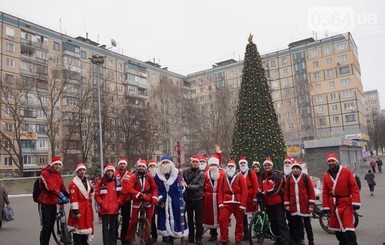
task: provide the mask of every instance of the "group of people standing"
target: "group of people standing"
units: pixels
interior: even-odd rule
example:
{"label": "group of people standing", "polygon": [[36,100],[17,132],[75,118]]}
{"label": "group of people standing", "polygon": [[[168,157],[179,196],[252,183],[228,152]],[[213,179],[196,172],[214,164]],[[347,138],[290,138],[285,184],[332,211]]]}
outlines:
{"label": "group of people standing", "polygon": [[[94,235],[92,199],[92,192],[101,214],[103,245],[117,244],[117,222],[119,211],[122,216],[120,236],[123,245],[131,244],[135,239],[135,231],[139,214],[139,207],[145,204],[146,218],[152,223],[151,232],[153,243],[160,234],[168,244],[174,244],[174,239],[185,237],[188,243],[202,244],[202,237],[204,228],[210,229],[210,237],[207,241],[223,245],[229,243],[228,229],[231,215],[235,216],[235,241],[237,245],[249,237],[247,214],[258,211],[262,202],[269,216],[274,234],[278,235],[277,244],[304,244],[304,229],[307,235],[308,244],[315,244],[310,219],[315,203],[315,196],[313,184],[309,176],[303,172],[300,162],[289,157],[285,158],[283,171],[274,170],[274,162],[268,157],[263,163],[263,172],[259,162],[253,161],[251,168],[247,158],[240,158],[238,162],[230,160],[225,164],[225,170],[222,169],[222,153],[217,145],[214,154],[209,157],[196,155],[191,157],[190,165],[181,174],[170,157],[165,154],[157,164],[154,160],[147,161],[140,159],[136,162],[134,173],[127,169],[127,159],[120,158],[116,167],[110,163],[105,166],[102,178],[95,183],[95,190],[86,175],[86,165],[82,163],[78,164],[75,170],[76,174],[67,191],[59,171],[63,164],[60,157],[54,157],[49,165],[41,171],[41,192],[38,199],[42,228],[40,238],[40,244],[48,245],[54,224],[57,204],[65,204],[69,202],[71,206],[67,224],[73,231],[74,244],[88,244]],[[327,159],[329,170],[324,174],[323,193],[323,203],[325,211],[330,213],[330,221],[329,228],[336,230],[337,238],[341,244],[357,244],[353,224],[353,209],[359,208],[360,202],[359,191],[351,170],[339,165],[336,154],[328,154]],[[187,211],[187,223],[183,212]],[[156,219],[154,213],[158,214]],[[218,227],[220,234],[218,238]]]}

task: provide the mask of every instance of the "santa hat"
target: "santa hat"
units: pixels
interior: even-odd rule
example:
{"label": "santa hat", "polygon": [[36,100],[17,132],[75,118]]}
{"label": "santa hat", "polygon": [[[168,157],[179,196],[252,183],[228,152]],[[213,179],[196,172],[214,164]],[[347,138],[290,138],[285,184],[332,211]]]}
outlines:
{"label": "santa hat", "polygon": [[198,161],[199,163],[200,157],[197,155],[193,155],[191,158],[191,162],[194,161]]}
{"label": "santa hat", "polygon": [[241,157],[238,163],[240,164],[244,162],[247,164],[248,164],[248,162],[245,157]]}
{"label": "santa hat", "polygon": [[284,163],[289,162],[291,164],[293,164],[293,160],[290,156],[286,156],[284,160]]}
{"label": "santa hat", "polygon": [[207,160],[205,155],[203,155],[199,157],[199,161],[205,161],[206,163]]}
{"label": "santa hat", "polygon": [[301,164],[298,160],[294,160],[294,163],[292,165],[292,169],[295,167],[297,167],[301,169],[302,171],[302,167]]}
{"label": "santa hat", "polygon": [[118,163],[118,167],[120,164],[124,164],[127,165],[127,160],[124,158],[119,158]]}
{"label": "santa hat", "polygon": [[232,166],[236,167],[236,162],[234,160],[230,160],[227,165],[227,167]]}
{"label": "santa hat", "polygon": [[113,170],[111,171],[115,172],[115,167],[111,164],[107,164],[104,168],[103,172],[105,175],[108,170]]}
{"label": "santa hat", "polygon": [[252,167],[256,165],[259,167],[260,167],[260,163],[257,161],[253,161],[252,166]]}
{"label": "santa hat", "polygon": [[147,164],[145,160],[139,159],[136,164],[137,167],[141,166],[145,166],[143,167],[147,168]]}
{"label": "santa hat", "polygon": [[338,163],[339,162],[337,158],[337,155],[334,153],[330,154],[327,154],[326,158],[327,156],[327,161],[332,160],[334,160]]}
{"label": "santa hat", "polygon": [[61,168],[63,165],[63,164],[61,160],[61,157],[59,156],[54,156],[52,159],[51,163],[49,164],[51,167],[55,164],[60,164]]}
{"label": "santa hat", "polygon": [[219,157],[218,159],[217,155],[214,155],[210,156],[210,157],[208,161],[208,165],[210,165],[208,166],[215,165],[219,166]]}
{"label": "santa hat", "polygon": [[77,166],[75,170],[75,172],[76,172],[81,169],[87,170],[85,169],[87,169],[84,163],[80,163],[78,164],[77,165]]}
{"label": "santa hat", "polygon": [[263,165],[269,165],[274,166],[273,162],[272,162],[271,158],[266,158],[266,159],[263,163]]}
{"label": "santa hat", "polygon": [[152,166],[156,166],[156,161],[154,160],[149,160],[148,165],[148,167]]}

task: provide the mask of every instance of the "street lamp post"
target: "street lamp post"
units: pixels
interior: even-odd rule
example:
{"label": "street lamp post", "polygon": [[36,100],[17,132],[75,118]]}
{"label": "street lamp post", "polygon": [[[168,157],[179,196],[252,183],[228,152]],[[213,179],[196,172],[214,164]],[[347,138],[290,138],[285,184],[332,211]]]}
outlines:
{"label": "street lamp post", "polygon": [[102,56],[92,55],[92,57],[90,59],[92,64],[97,66],[99,68],[97,74],[97,79],[98,85],[97,83],[98,91],[98,109],[99,125],[99,129],[100,149],[100,158],[101,178],[103,175],[103,167],[104,163],[103,150],[103,143],[102,124],[101,105],[101,95],[100,90],[101,82],[99,78],[99,73],[100,69],[104,63],[104,56]]}

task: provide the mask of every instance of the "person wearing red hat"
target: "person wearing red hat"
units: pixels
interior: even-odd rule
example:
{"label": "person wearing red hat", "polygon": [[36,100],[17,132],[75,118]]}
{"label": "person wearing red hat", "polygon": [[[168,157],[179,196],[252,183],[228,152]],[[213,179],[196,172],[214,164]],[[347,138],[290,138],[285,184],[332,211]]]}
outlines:
{"label": "person wearing red hat", "polygon": [[[151,174],[146,171],[147,168],[145,160],[139,159],[136,165],[136,170],[134,174],[132,174],[130,179],[128,182],[128,188],[123,190],[123,195],[121,196],[125,199],[129,198],[133,200],[132,207],[132,217],[128,229],[126,233],[125,241],[129,241],[128,245],[129,244],[136,240],[135,236],[135,232],[139,215],[139,209],[142,201],[146,207],[146,218],[150,221],[153,215],[154,207],[158,202],[158,190],[155,182]],[[148,230],[144,230],[145,234],[147,234],[151,231]]]}
{"label": "person wearing red hat", "polygon": [[[120,212],[122,217],[121,224],[120,236],[121,242],[125,240],[127,230],[129,225],[131,214],[131,201],[132,200],[128,199],[126,201],[120,204]],[[127,168],[127,160],[124,158],[119,158],[117,165],[117,172],[116,170],[114,174],[116,178],[116,179],[120,181],[122,187],[122,191],[127,188],[130,177],[132,174]],[[125,242],[122,242],[122,245],[125,245]]]}
{"label": "person wearing red hat", "polygon": [[226,171],[226,175],[220,183],[219,187],[218,198],[218,202],[220,210],[219,222],[220,228],[220,240],[219,244],[228,244],[229,240],[228,231],[228,226],[230,219],[232,213],[235,217],[236,221],[235,234],[236,245],[242,244],[243,226],[243,216],[246,211],[247,199],[248,194],[246,181],[243,175],[239,173],[236,173],[236,165],[234,160],[230,160],[227,165]]}
{"label": "person wearing red hat", "polygon": [[256,199],[259,186],[258,185],[258,181],[257,176],[255,172],[249,169],[248,161],[245,157],[241,157],[239,161],[238,164],[239,162],[240,173],[245,177],[247,186],[248,194],[246,210],[246,212],[244,215],[244,235],[243,240],[247,241],[249,236],[248,233],[248,223],[247,214],[251,214],[257,211],[257,199]]}
{"label": "person wearing red hat", "polygon": [[94,218],[92,204],[91,205],[92,191],[92,187],[90,182],[86,176],[86,167],[84,163],[79,163],[75,169],[76,175],[73,179],[69,186],[70,198],[70,203],[71,207],[70,212],[68,219],[68,225],[69,229],[73,231],[73,237],[75,245],[88,245],[88,241],[92,239],[94,234],[94,229],[93,222]]}
{"label": "person wearing red hat", "polygon": [[291,241],[290,233],[286,222],[284,208],[283,204],[283,200],[281,196],[281,191],[284,181],[282,176],[280,172],[274,170],[273,165],[274,167],[273,161],[268,157],[263,164],[265,172],[262,182],[262,195],[264,196],[266,204],[266,210],[270,219],[273,233],[277,235],[280,235],[279,244],[289,245]]}
{"label": "person wearing red hat", "polygon": [[[152,243],[155,243],[157,240],[158,234],[157,236],[156,218],[157,208],[158,208],[155,204],[154,209],[154,211],[151,222],[151,239]],[[147,167],[147,170],[154,178],[157,172],[157,164],[155,160],[149,160]]]}
{"label": "person wearing red hat", "polygon": [[[294,161],[292,157],[288,156],[286,156],[283,163],[283,179],[282,190],[286,189],[285,188],[285,185],[286,179],[290,177],[292,172],[293,161]],[[296,234],[294,233],[296,229],[296,227],[294,227],[294,223],[292,215],[286,209],[285,211],[286,217],[290,233],[291,238],[294,238]],[[299,228],[303,230],[303,226],[302,223],[298,225],[302,226]],[[283,201],[283,193],[281,190],[281,197]]]}
{"label": "person wearing red hat", "polygon": [[188,219],[189,234],[188,241],[190,243],[194,243],[194,238],[197,245],[202,245],[203,225],[202,221],[203,205],[203,198],[204,194],[203,190],[204,182],[204,173],[206,166],[202,169],[200,167],[200,156],[194,154],[191,159],[191,167],[183,171],[183,178],[186,184],[186,190],[184,194],[184,199],[186,203],[186,208]]}
{"label": "person wearing red hat", "polygon": [[41,192],[37,199],[39,207],[40,220],[42,221],[42,229],[40,235],[40,244],[45,245],[49,245],[49,242],[56,218],[57,208],[57,204],[65,204],[69,202],[69,195],[63,181],[60,171],[63,165],[60,156],[53,156],[51,163],[41,170],[41,180],[40,182]]}
{"label": "person wearing red hat", "polygon": [[330,213],[330,219],[328,229],[336,231],[336,237],[340,244],[357,244],[357,240],[353,220],[353,210],[360,209],[360,192],[353,174],[350,169],[339,165],[339,162],[336,154],[327,154],[327,161],[329,168],[324,175],[323,180],[324,180],[322,192],[323,202],[323,211]]}
{"label": "person wearing red hat", "polygon": [[310,219],[315,205],[315,196],[314,187],[310,177],[306,174],[302,172],[302,167],[299,161],[296,159],[292,165],[292,173],[286,179],[285,186],[284,199],[284,203],[285,209],[289,214],[291,218],[292,226],[289,226],[291,234],[293,240],[295,244],[302,244],[304,236],[303,223],[305,226],[309,245],[314,245],[314,238]]}
{"label": "person wearing red hat", "polygon": [[203,210],[203,226],[210,229],[210,237],[208,241],[216,241],[218,235],[217,228],[219,228],[219,213],[218,202],[219,182],[221,182],[225,175],[225,173],[219,169],[220,164],[220,160],[217,154],[211,156],[208,160],[208,170],[205,174],[204,189],[204,201],[205,207]]}
{"label": "person wearing red hat", "polygon": [[121,185],[119,180],[114,176],[115,168],[112,164],[107,164],[104,168],[104,174],[100,182],[96,185],[94,198],[100,207],[100,211],[99,212],[102,218],[102,227],[103,245],[112,245],[116,244],[117,238],[117,219],[119,211],[119,196],[122,189]]}

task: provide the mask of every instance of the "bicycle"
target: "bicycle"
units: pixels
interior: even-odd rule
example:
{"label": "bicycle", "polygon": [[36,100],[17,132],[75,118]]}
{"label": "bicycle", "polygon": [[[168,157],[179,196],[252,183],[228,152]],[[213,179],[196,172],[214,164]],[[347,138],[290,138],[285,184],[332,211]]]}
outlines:
{"label": "bicycle", "polygon": [[55,220],[56,227],[56,231],[55,228],[52,232],[53,237],[57,245],[71,245],[73,244],[72,233],[68,228],[67,224],[66,215],[64,207],[64,204],[59,204],[59,209],[56,215],[56,222]]}
{"label": "bicycle", "polygon": [[[139,244],[142,245],[146,245],[150,244],[150,239],[151,225],[150,221],[146,218],[146,205],[145,201],[142,200],[139,207],[139,217],[137,221],[136,228],[132,232],[136,234],[137,239],[135,240],[139,240]],[[135,234],[131,234],[132,237]]]}
{"label": "bicycle", "polygon": [[277,237],[273,232],[271,228],[271,224],[268,215],[266,211],[266,207],[264,197],[263,197],[258,200],[258,203],[260,207],[260,211],[255,212],[250,220],[249,227],[249,239],[250,245],[252,245],[256,243],[259,244],[263,244],[265,238],[271,239],[271,240],[275,241]]}
{"label": "bicycle", "polygon": [[[317,195],[316,200],[318,200],[318,203],[316,203],[314,209],[312,213],[313,218],[318,219],[319,219],[319,222],[323,230],[330,234],[335,234],[335,231],[328,228],[329,222],[329,216],[330,214],[323,211],[322,208],[322,204],[320,201],[319,197]],[[359,217],[363,217],[362,215],[358,214],[356,210],[353,210],[353,220],[355,229],[358,226],[359,222]]]}

